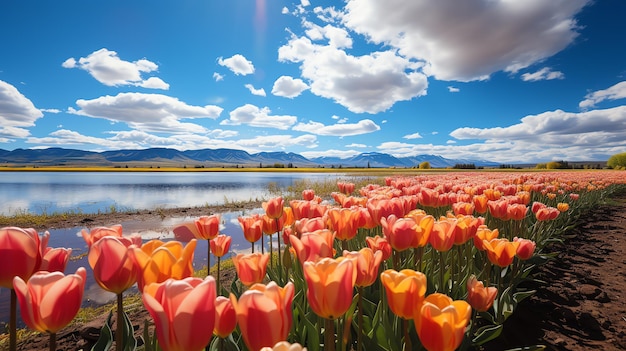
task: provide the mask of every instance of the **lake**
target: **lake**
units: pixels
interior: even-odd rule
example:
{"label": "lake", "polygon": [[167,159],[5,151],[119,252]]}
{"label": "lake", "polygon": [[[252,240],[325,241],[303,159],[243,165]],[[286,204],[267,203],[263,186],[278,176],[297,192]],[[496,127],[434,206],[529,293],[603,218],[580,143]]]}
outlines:
{"label": "lake", "polygon": [[282,188],[290,185],[299,180],[308,180],[313,181],[343,177],[341,173],[284,173],[262,172],[0,172],[0,214],[9,215],[25,211],[36,214],[74,211],[84,213],[106,212],[114,208],[118,211],[175,207],[192,207],[223,204],[227,201],[231,202],[268,199],[268,184],[273,183]]}
{"label": "lake", "polygon": [[[190,207],[223,204],[227,201],[244,201],[269,198],[268,184],[274,183],[283,189],[299,180],[322,181],[326,179],[340,179],[346,175],[338,173],[282,173],[260,172],[136,172],[0,172],[0,214],[8,215],[25,211],[38,214],[70,211],[93,213],[109,211],[112,206],[118,210],[147,209],[162,207]],[[152,223],[141,221],[121,222],[125,235],[139,233],[145,242],[152,239],[170,240],[174,239],[172,228],[177,225],[197,218],[168,218]],[[245,240],[237,218],[242,215],[264,212],[260,209],[221,213],[222,223],[220,233],[233,237],[229,257],[240,252],[250,252],[251,244]],[[72,248],[72,256],[78,256],[88,251],[80,232],[82,227],[50,230],[49,246]],[[114,299],[114,295],[104,291],[95,283],[87,259],[83,258],[69,262],[66,273],[74,273],[79,266],[87,268],[88,278],[84,299],[84,305],[105,303]],[[10,290],[0,288],[0,326],[8,321]],[[194,267],[198,269],[207,264],[207,241],[200,240],[195,250]],[[269,238],[265,236],[266,252]],[[210,263],[215,264],[217,260],[213,256]],[[258,242],[255,251],[261,251]],[[274,235],[274,247],[278,236]],[[23,326],[19,317],[19,325]]]}

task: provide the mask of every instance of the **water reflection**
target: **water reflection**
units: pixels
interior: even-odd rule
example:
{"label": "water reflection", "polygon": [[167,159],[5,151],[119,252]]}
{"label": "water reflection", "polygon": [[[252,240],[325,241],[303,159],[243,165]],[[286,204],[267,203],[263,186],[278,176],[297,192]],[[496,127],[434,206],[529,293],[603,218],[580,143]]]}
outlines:
{"label": "water reflection", "polygon": [[282,188],[286,188],[298,180],[307,180],[316,181],[341,177],[341,174],[246,172],[205,173],[195,172],[171,172],[165,173],[147,172],[0,172],[0,196],[2,203],[0,214],[9,215],[25,211],[36,214],[73,211],[83,213],[109,212],[112,208],[120,210],[147,209],[177,207],[194,207],[208,205],[221,205],[228,201],[248,201],[268,198],[268,184],[273,183]]}

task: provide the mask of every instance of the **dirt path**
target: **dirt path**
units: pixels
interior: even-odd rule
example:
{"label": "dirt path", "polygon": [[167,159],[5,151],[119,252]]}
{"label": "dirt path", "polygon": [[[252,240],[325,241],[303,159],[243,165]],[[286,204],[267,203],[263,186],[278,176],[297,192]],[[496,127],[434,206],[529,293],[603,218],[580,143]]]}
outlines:
{"label": "dirt path", "polygon": [[565,234],[570,238],[563,244],[554,245],[550,251],[557,253],[557,258],[540,268],[534,276],[546,284],[534,283],[528,287],[538,290],[536,294],[521,303],[518,308],[505,324],[504,333],[499,339],[491,343],[485,350],[505,350],[510,348],[544,344],[547,350],[626,350],[626,193],[616,194],[615,204],[601,206],[590,211],[581,220],[580,226]]}
{"label": "dirt path", "polygon": [[[498,351],[533,345],[546,345],[546,350],[626,350],[626,192],[616,196],[614,204],[595,208],[587,213],[578,226],[567,234],[569,238],[564,244],[554,245],[551,249],[558,257],[538,269],[534,276],[546,284],[532,283],[528,287],[538,290],[536,294],[522,302],[505,324],[503,335],[480,349],[486,351]],[[148,220],[155,216],[194,216],[219,212],[225,209],[171,209],[166,213],[149,211],[132,214],[121,214],[117,217],[109,215],[73,219],[71,223],[51,223],[49,227],[61,227],[67,225],[106,225],[127,220]],[[88,324],[64,330],[59,334],[58,350],[79,350],[86,346],[84,337],[96,331],[104,321],[97,320]],[[29,351],[47,349],[47,336],[29,338],[19,346],[18,350]],[[143,312],[137,315],[131,315],[131,319],[140,329],[148,315]]]}

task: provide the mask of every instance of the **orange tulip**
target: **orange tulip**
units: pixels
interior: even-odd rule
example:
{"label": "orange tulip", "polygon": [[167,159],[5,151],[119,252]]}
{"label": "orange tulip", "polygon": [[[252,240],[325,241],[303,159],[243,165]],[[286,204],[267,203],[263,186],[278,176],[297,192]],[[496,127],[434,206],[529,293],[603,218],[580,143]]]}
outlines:
{"label": "orange tulip", "polygon": [[485,312],[490,309],[497,295],[498,291],[496,287],[485,287],[483,282],[477,280],[476,276],[472,274],[467,281],[467,289],[468,293],[467,300],[474,310],[481,312]]}
{"label": "orange tulip", "polygon": [[392,312],[397,316],[406,319],[413,319],[415,311],[421,304],[424,298],[427,288],[427,277],[421,272],[409,269],[405,269],[398,272],[392,269],[387,269],[381,275],[381,280],[386,292],[388,304]]}
{"label": "orange tulip", "polygon": [[283,214],[283,206],[284,202],[283,198],[281,196],[270,199],[269,201],[262,203],[262,206],[265,211],[267,216],[273,219],[279,219]]}
{"label": "orange tulip", "polygon": [[70,257],[72,249],[68,248],[53,248],[47,247],[48,242],[50,234],[47,230],[41,238],[41,246],[43,255],[41,264],[38,270],[52,272],[64,272]]}
{"label": "orange tulip", "polygon": [[567,203],[558,203],[557,206],[557,210],[558,208],[559,212],[565,212],[569,210],[569,204]]}
{"label": "orange tulip", "polygon": [[519,244],[519,245],[516,252],[516,256],[520,259],[522,260],[526,260],[530,259],[533,255],[536,247],[536,243],[532,240],[515,237],[512,241],[520,243]]}
{"label": "orange tulip", "polygon": [[484,240],[489,241],[498,237],[499,233],[499,229],[490,230],[486,225],[482,225],[478,227],[476,234],[473,239],[474,245],[478,250],[482,251],[486,250],[483,243]]}
{"label": "orange tulip", "polygon": [[545,208],[540,208],[535,214],[537,220],[540,221],[544,221],[553,220],[557,218],[559,214],[560,213],[558,209],[553,207],[543,207]]}
{"label": "orange tulip", "polygon": [[214,329],[216,313],[215,309],[216,293],[215,280],[211,275],[203,280],[199,278],[186,278],[182,280],[169,279],[161,283],[153,283],[145,287],[142,296],[144,304],[154,321],[159,345],[164,351],[202,351],[210,342],[212,335],[210,331]]}
{"label": "orange tulip", "polygon": [[170,278],[177,279],[183,279],[192,276],[194,272],[193,267],[193,261],[195,248],[197,243],[196,239],[193,239],[183,248],[182,242],[176,241],[163,242],[159,240],[152,240],[141,246],[142,248],[134,247],[129,248],[131,257],[139,272],[137,276],[137,284],[140,291],[143,291],[144,287],[152,283],[160,283]]}
{"label": "orange tulip", "polygon": [[440,293],[433,293],[425,298],[422,305],[417,311],[415,317],[415,327],[422,345],[429,351],[454,351],[459,347],[463,340],[466,328],[471,316],[471,307],[467,302],[460,300],[453,301],[450,297]]}
{"label": "orange tulip", "polygon": [[201,216],[195,221],[195,225],[197,230],[194,234],[195,237],[200,240],[211,240],[215,238],[219,234],[220,216],[218,215],[212,215],[210,216]]}
{"label": "orange tulip", "polygon": [[29,228],[25,229],[17,227],[5,227],[0,229],[0,261],[2,264],[2,269],[0,269],[0,287],[13,289],[13,278],[17,276],[26,281],[40,268],[42,261],[41,239],[35,229]]}
{"label": "orange tulip", "polygon": [[378,226],[381,222],[381,218],[386,218],[393,214],[398,218],[402,218],[404,215],[404,208],[400,201],[392,199],[386,198],[371,198],[367,200],[366,206],[373,220]]}
{"label": "orange tulip", "polygon": [[354,238],[357,233],[360,218],[359,213],[346,208],[332,208],[327,211],[328,220],[330,224],[330,228],[336,232],[336,238],[340,240],[349,240]]}
{"label": "orange tulip", "polygon": [[378,236],[372,237],[366,237],[366,243],[368,247],[374,251],[378,251],[382,252],[382,261],[385,261],[391,256],[392,250],[391,246],[386,238]]}
{"label": "orange tulip", "polygon": [[313,232],[319,230],[326,229],[326,223],[324,217],[316,217],[314,218],[304,218],[295,222],[296,232],[300,235],[307,232]]}
{"label": "orange tulip", "polygon": [[335,236],[334,233],[327,229],[323,229],[312,232],[303,233],[300,238],[299,238],[294,235],[290,236],[290,242],[295,251],[298,258],[301,264],[307,261],[315,261],[320,258],[327,257],[334,257],[334,252],[333,245]]}
{"label": "orange tulip", "polygon": [[351,252],[347,250],[343,252],[343,257],[351,258],[356,260],[356,270],[357,274],[356,278],[355,285],[359,287],[364,287],[372,285],[376,280],[378,276],[378,270],[382,260],[383,255],[381,251],[374,252],[371,248],[363,248],[360,250]]}
{"label": "orange tulip", "polygon": [[210,249],[214,256],[219,257],[223,257],[229,251],[231,244],[232,240],[232,236],[224,235],[220,234],[210,241]]}
{"label": "orange tulip", "polygon": [[488,209],[488,202],[489,200],[486,195],[476,195],[472,197],[472,201],[474,205],[476,213],[482,214],[486,213]]}
{"label": "orange tulip", "polygon": [[88,257],[88,261],[93,271],[96,282],[104,289],[119,295],[131,286],[136,282],[139,269],[134,263],[129,252],[129,247],[134,244],[133,240],[127,237],[121,237],[107,236],[100,239],[93,244],[89,250]]}
{"label": "orange tulip", "polygon": [[465,216],[458,216],[457,218],[456,225],[454,231],[454,245],[461,245],[470,240],[475,236],[479,226],[483,224],[485,218],[477,218],[470,215]]}
{"label": "orange tulip", "polygon": [[525,217],[528,210],[527,206],[523,204],[509,204],[507,208],[507,218],[514,220],[523,220]]}
{"label": "orange tulip", "polygon": [[307,201],[310,201],[314,199],[315,197],[315,191],[312,189],[306,189],[302,191],[302,198]]}
{"label": "orange tulip", "polygon": [[483,240],[484,247],[485,247],[488,258],[492,264],[496,265],[500,267],[505,267],[511,264],[516,254],[519,242],[512,242],[508,240],[503,238],[504,239],[492,239],[491,241]]}
{"label": "orange tulip", "polygon": [[86,270],[81,266],[75,273],[66,276],[61,272],[50,272],[40,271],[31,276],[27,283],[17,275],[14,279],[13,283],[20,307],[22,319],[29,328],[41,332],[55,333],[69,324],[74,318],[81,307],[86,278]]}
{"label": "orange tulip", "polygon": [[455,242],[455,232],[457,224],[457,220],[452,218],[447,218],[438,221],[434,223],[430,237],[429,242],[434,249],[440,252],[445,252],[450,250],[453,246]]}
{"label": "orange tulip", "polygon": [[307,283],[307,299],[312,311],[321,317],[332,320],[338,318],[346,312],[352,303],[353,294],[356,278],[354,263],[352,259],[338,260],[330,258],[323,258],[315,262],[306,261],[303,265],[303,269],[304,277]]}
{"label": "orange tulip", "polygon": [[268,254],[255,253],[247,254],[240,253],[233,258],[233,263],[236,269],[239,279],[244,285],[249,286],[257,283],[261,283],[265,277],[268,263],[270,258]]}
{"label": "orange tulip", "polygon": [[249,242],[254,243],[261,239],[262,233],[263,235],[262,228],[262,218],[258,215],[251,216],[241,216],[237,218],[242,228],[245,239]]}
{"label": "orange tulip", "polygon": [[215,304],[216,317],[215,318],[215,325],[213,331],[214,334],[222,338],[225,338],[233,332],[236,327],[237,321],[236,316],[236,312],[233,305],[231,300],[229,298],[222,296],[217,296]]}
{"label": "orange tulip", "polygon": [[114,225],[110,227],[95,227],[88,232],[85,228],[81,230],[81,234],[89,248],[97,241],[103,237],[107,236],[122,237],[122,226],[118,224],[119,225]]}
{"label": "orange tulip", "polygon": [[291,328],[293,319],[292,306],[295,288],[292,282],[287,283],[284,288],[279,287],[275,282],[271,282],[266,285],[260,284],[255,284],[242,294],[237,302],[235,295],[231,293],[230,298],[237,314],[237,321],[245,343],[250,351],[256,351],[260,350],[264,347],[272,347],[278,342],[286,340]]}
{"label": "orange tulip", "polygon": [[473,215],[474,209],[475,211],[475,206],[473,203],[465,202],[457,202],[452,204],[452,208],[454,213],[457,215]]}
{"label": "orange tulip", "polygon": [[294,217],[297,220],[305,218],[309,218],[322,217],[326,213],[327,209],[326,205],[322,205],[314,199],[310,201],[302,200],[294,200],[290,201],[290,207],[292,208]]}
{"label": "orange tulip", "polygon": [[508,209],[509,201],[505,199],[502,199],[494,201],[489,200],[487,204],[489,209],[489,213],[495,218],[503,220],[508,220]]}
{"label": "orange tulip", "polygon": [[349,195],[354,192],[355,188],[355,184],[354,183],[346,182],[338,182],[337,185],[339,189],[340,192],[344,194]]}

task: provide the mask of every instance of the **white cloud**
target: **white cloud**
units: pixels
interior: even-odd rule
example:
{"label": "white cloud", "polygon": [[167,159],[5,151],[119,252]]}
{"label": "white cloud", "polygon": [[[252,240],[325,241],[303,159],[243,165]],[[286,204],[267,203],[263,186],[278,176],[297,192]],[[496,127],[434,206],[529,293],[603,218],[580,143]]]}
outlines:
{"label": "white cloud", "polygon": [[37,119],[43,117],[43,113],[35,107],[33,103],[21,93],[12,85],[1,80],[0,81],[0,137],[5,138],[20,138],[29,135],[29,131],[23,128],[34,126]]}
{"label": "white cloud", "polygon": [[239,139],[232,142],[244,149],[249,150],[249,152],[256,152],[264,150],[272,151],[277,149],[288,150],[291,148],[299,146],[300,147],[312,148],[317,147],[317,138],[312,135],[304,135],[295,137],[292,135],[268,135],[266,136],[260,136],[250,139]]}
{"label": "white cloud", "polygon": [[364,144],[353,143],[345,146],[348,148],[365,148],[368,146]]}
{"label": "white cloud", "polygon": [[159,94],[125,93],[121,93],[115,96],[104,96],[90,100],[79,99],[75,103],[80,109],[69,108],[68,112],[75,114],[92,117],[107,119],[112,121],[125,123],[134,129],[170,133],[205,133],[204,127],[190,123],[182,123],[181,119],[206,118],[215,119],[219,117],[223,109],[215,105],[199,106],[189,105],[175,98]]}
{"label": "white cloud", "polygon": [[454,93],[461,91],[459,90],[461,89],[451,86],[449,86],[447,87],[449,92]]}
{"label": "white cloud", "polygon": [[218,129],[214,129],[210,131],[206,134],[212,137],[222,139],[227,138],[231,138],[236,136],[239,135],[239,131],[227,130]]}
{"label": "white cloud", "polygon": [[419,134],[421,133],[415,132],[417,133],[409,134],[402,137],[405,139],[418,139],[423,137]]}
{"label": "white cloud", "polygon": [[329,23],[334,23],[341,20],[343,13],[339,11],[338,11],[333,7],[323,8],[320,6],[318,6],[313,9],[313,11],[317,16],[317,18],[324,22]]}
{"label": "white cloud", "polygon": [[540,70],[533,73],[524,73],[521,77],[523,81],[536,81],[545,80],[564,79],[565,75],[559,71],[552,71],[550,67],[545,67]]}
{"label": "white cloud", "polygon": [[301,0],[301,5],[304,7],[310,6],[310,1],[308,0]]}
{"label": "white cloud", "polygon": [[289,76],[280,76],[274,83],[271,93],[276,96],[280,96],[288,98],[293,98],[298,96],[305,90],[309,89],[308,85],[300,79],[295,79]]}
{"label": "white cloud", "polygon": [[246,75],[251,74],[255,72],[254,66],[251,61],[247,60],[242,54],[236,54],[230,58],[224,59],[221,57],[218,58],[218,65],[224,66],[228,68],[237,75]]}
{"label": "white cloud", "polygon": [[326,45],[314,44],[309,38],[293,36],[286,45],[279,48],[279,60],[283,62],[290,62],[299,63],[303,78],[309,80],[309,85],[313,94],[334,100],[351,111],[357,113],[367,112],[374,113],[385,111],[398,101],[405,101],[425,94],[427,85],[426,75],[415,71],[420,67],[413,62],[399,56],[393,51],[373,52],[367,55],[359,56],[352,56],[332,45]]}
{"label": "white cloud", "polygon": [[291,129],[298,131],[311,133],[312,134],[330,136],[348,136],[366,134],[380,130],[379,126],[369,119],[366,119],[354,124],[342,123],[327,126],[321,123],[312,121],[307,123],[299,123]]}
{"label": "white cloud", "polygon": [[447,139],[446,144],[455,144],[458,142],[454,140],[448,140]]}
{"label": "white cloud", "polygon": [[297,117],[285,115],[281,116],[270,115],[270,110],[268,107],[260,108],[254,105],[248,104],[237,108],[230,112],[230,117],[228,120],[224,120],[219,124],[226,125],[239,125],[243,124],[258,127],[274,128],[283,130],[288,129],[297,122]]}
{"label": "white cloud", "polygon": [[281,11],[282,14],[289,14],[289,11],[287,7],[283,7]]}
{"label": "white cloud", "polygon": [[259,89],[253,88],[255,87],[251,84],[245,84],[245,87],[249,90],[251,94],[258,96],[262,96],[265,97],[266,95],[266,93],[264,89],[263,88]]}
{"label": "white cloud", "polygon": [[66,68],[79,68],[85,70],[99,82],[108,86],[121,86],[125,85],[138,86],[146,88],[168,90],[170,86],[158,77],[151,77],[144,80],[141,74],[153,72],[158,70],[158,65],[146,59],[142,59],[132,62],[121,60],[118,56],[117,52],[103,48],[92,53],[86,57],[82,57],[77,61],[73,58],[68,59],[61,65]]}
{"label": "white cloud", "polygon": [[57,114],[62,112],[61,110],[57,109],[40,109],[41,112],[52,113]]}
{"label": "white cloud", "polygon": [[430,1],[378,0],[348,0],[343,20],[346,26],[358,33],[366,36],[373,43],[387,45],[398,49],[401,55],[426,62],[425,72],[440,80],[468,81],[488,78],[490,74],[501,70],[515,72],[551,56],[564,49],[577,37],[579,28],[574,16],[591,0],[516,1],[504,0],[472,0],[460,2],[453,0]]}
{"label": "white cloud", "polygon": [[622,81],[612,86],[607,89],[593,92],[586,95],[584,100],[579,103],[579,108],[586,109],[594,107],[597,104],[603,101],[608,100],[614,100],[626,98],[626,81]]}
{"label": "white cloud", "polygon": [[216,72],[214,72],[213,75],[214,80],[217,82],[222,81],[224,80],[224,76]]}

